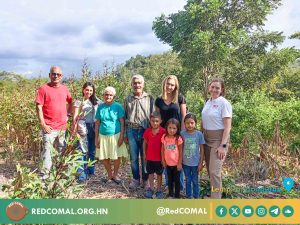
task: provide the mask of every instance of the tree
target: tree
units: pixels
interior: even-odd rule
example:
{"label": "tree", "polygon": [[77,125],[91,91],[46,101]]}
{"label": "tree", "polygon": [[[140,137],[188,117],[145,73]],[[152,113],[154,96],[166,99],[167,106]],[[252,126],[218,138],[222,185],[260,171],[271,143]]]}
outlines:
{"label": "tree", "polygon": [[[175,52],[177,52],[185,67],[190,71],[189,79],[193,80],[195,84],[202,86],[203,93],[203,97],[206,98],[208,81],[212,76],[221,76],[230,82],[232,88],[236,91],[239,89],[245,89],[272,78],[281,68],[286,66],[297,57],[298,52],[294,48],[290,48],[279,50],[275,48],[284,41],[284,37],[281,32],[268,32],[263,29],[264,23],[268,14],[280,5],[280,0],[267,0],[263,1],[241,0],[224,1],[222,0],[188,0],[183,10],[168,16],[162,15],[156,18],[153,24],[153,29],[157,37],[162,41],[170,45]],[[287,60],[282,59],[288,54],[291,56]],[[283,54],[285,50],[287,54]]]}
{"label": "tree", "polygon": [[[168,75],[172,74],[176,75],[180,78],[182,78],[182,68],[180,60],[178,58],[176,53],[172,52],[165,52],[165,53],[146,56],[137,55],[136,57],[132,57],[126,61],[124,65],[120,66],[117,70],[117,75],[119,75],[123,78],[130,80],[132,75],[136,74],[140,74],[144,76],[146,81],[145,83],[147,92],[151,93],[152,95],[157,96],[161,94],[161,88],[162,80]],[[182,85],[181,92],[186,92],[186,85]],[[183,84],[185,82],[180,82]]]}

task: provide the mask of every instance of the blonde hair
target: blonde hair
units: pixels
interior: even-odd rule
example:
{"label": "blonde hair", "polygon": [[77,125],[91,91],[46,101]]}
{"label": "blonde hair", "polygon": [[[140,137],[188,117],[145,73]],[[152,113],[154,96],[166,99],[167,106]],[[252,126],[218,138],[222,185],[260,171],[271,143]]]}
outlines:
{"label": "blonde hair", "polygon": [[172,94],[173,99],[172,100],[173,103],[178,104],[179,88],[179,83],[177,77],[174,75],[169,75],[163,80],[162,87],[162,94],[161,96],[163,100],[166,100],[167,98],[166,88],[167,82],[169,79],[173,79],[175,82],[175,88]]}

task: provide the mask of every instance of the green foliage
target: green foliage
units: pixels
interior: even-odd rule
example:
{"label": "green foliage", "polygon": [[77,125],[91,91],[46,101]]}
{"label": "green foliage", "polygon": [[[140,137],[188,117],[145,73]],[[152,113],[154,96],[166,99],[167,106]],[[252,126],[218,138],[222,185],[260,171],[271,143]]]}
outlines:
{"label": "green foliage", "polygon": [[288,192],[283,188],[281,188],[281,192],[280,192],[282,196],[284,196],[288,199],[295,199],[299,198],[300,194],[300,190],[298,188],[298,190],[294,188],[289,192]]}
{"label": "green foliage", "polygon": [[300,32],[296,32],[289,37],[291,39],[300,39]]}
{"label": "green foliage", "polygon": [[207,96],[207,88],[208,80],[214,76],[223,76],[229,84],[232,91],[237,91],[248,88],[253,88],[272,77],[299,57],[299,53],[293,48],[288,48],[279,50],[275,48],[285,40],[281,32],[268,32],[263,30],[264,21],[269,13],[280,5],[280,0],[271,0],[254,2],[250,0],[242,1],[232,1],[210,0],[204,1],[192,0],[188,0],[183,10],[168,16],[162,15],[156,18],[153,24],[153,30],[157,37],[163,42],[169,44],[178,55],[187,71],[189,70],[190,78],[202,91],[204,100]]}
{"label": "green foliage", "polygon": [[238,197],[236,195],[235,189],[236,191],[237,186],[235,185],[235,181],[233,177],[228,176],[224,176],[223,178],[222,176],[222,187],[223,189],[222,198],[230,199]]}
{"label": "green foliage", "polygon": [[276,76],[275,77],[264,84],[263,87],[265,89],[269,96],[271,96],[277,100],[281,101],[285,101],[293,97],[298,98],[300,98],[300,67],[295,64],[294,66],[284,71]]}
{"label": "green foliage", "polygon": [[[62,153],[58,152],[54,149],[52,149],[52,162],[53,164],[51,169],[43,178],[36,170],[32,171],[28,168],[19,166],[20,164],[17,165],[17,175],[10,185],[4,185],[3,187],[4,191],[8,192],[10,198],[42,199],[49,198],[73,198],[77,196],[83,189],[83,185],[76,183],[76,177],[78,176],[77,172],[78,168],[82,167],[83,163],[87,163],[81,160],[83,153],[77,150],[74,146],[75,140],[71,140],[67,140],[67,145],[66,150]],[[88,164],[91,165],[92,161]]]}
{"label": "green foliage", "polygon": [[185,94],[188,110],[190,112],[196,115],[198,122],[197,126],[200,130],[201,123],[200,122],[202,109],[204,105],[205,101],[202,97],[203,96],[199,95],[197,91],[190,90],[189,92],[188,90],[186,94]]}
{"label": "green foliage", "polygon": [[179,80],[180,84],[180,92],[185,92],[189,85],[192,81],[187,77],[182,74],[182,70],[181,63],[176,54],[171,52],[167,52],[162,54],[152,55],[145,57],[138,55],[136,57],[132,57],[125,62],[124,66],[117,68],[117,74],[127,79],[127,83],[130,87],[130,80],[132,75],[136,74],[140,74],[144,76],[145,80],[145,90],[154,96],[160,96],[162,89],[161,85],[164,78],[169,75],[172,74],[177,76]]}
{"label": "green foliage", "polygon": [[35,99],[36,91],[43,81],[39,79],[35,80],[24,80],[18,81],[10,81],[8,85],[0,87],[0,110],[1,114],[0,127],[0,136],[4,138],[6,149],[6,155],[11,158],[18,157],[22,159],[23,155],[19,153],[25,150],[30,150],[31,152],[38,151],[40,147],[39,123],[36,115],[35,106]]}
{"label": "green foliage", "polygon": [[238,147],[242,142],[245,137],[251,138],[252,134],[254,134],[254,139],[262,138],[258,142],[264,139],[268,140],[272,138],[276,122],[279,122],[281,133],[287,138],[297,134],[300,128],[300,119],[299,115],[300,109],[300,101],[293,98],[285,102],[276,101],[269,98],[261,91],[255,91],[254,93],[244,92],[245,93],[240,93],[238,101],[233,104],[233,128],[231,132],[231,141],[234,147]]}
{"label": "green foliage", "polygon": [[289,147],[290,152],[294,155],[297,156],[299,161],[300,161],[300,137],[299,139],[292,142]]}

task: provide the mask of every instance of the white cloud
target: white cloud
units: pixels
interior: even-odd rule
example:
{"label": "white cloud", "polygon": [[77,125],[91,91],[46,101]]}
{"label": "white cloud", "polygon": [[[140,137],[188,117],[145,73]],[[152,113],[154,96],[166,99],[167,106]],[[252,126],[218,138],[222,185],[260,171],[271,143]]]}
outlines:
{"label": "white cloud", "polygon": [[[288,38],[289,36],[297,31],[300,31],[300,23],[299,25],[300,17],[300,1],[298,0],[283,0],[281,6],[272,14],[268,16],[268,20],[265,25],[266,25],[266,29],[273,31],[283,31],[283,34]],[[286,40],[282,47],[294,46],[298,48],[300,48],[300,40],[292,40],[286,39]]]}
{"label": "white cloud", "polygon": [[[181,10],[186,2],[185,0],[128,0],[124,1],[120,0],[60,0],[45,1],[35,0],[12,0],[10,1],[2,1],[0,11],[0,70],[15,71],[21,73],[32,71],[32,75],[43,74],[47,75],[49,67],[54,64],[61,65],[66,73],[79,73],[82,60],[87,57],[94,71],[100,69],[99,66],[105,61],[114,61],[118,63],[138,54],[152,54],[162,52],[170,48],[162,44],[155,36],[151,29],[153,20],[162,13],[169,14]],[[292,0],[285,0],[280,8],[269,19],[266,26],[270,30],[283,30],[287,36],[299,29],[300,1]]]}

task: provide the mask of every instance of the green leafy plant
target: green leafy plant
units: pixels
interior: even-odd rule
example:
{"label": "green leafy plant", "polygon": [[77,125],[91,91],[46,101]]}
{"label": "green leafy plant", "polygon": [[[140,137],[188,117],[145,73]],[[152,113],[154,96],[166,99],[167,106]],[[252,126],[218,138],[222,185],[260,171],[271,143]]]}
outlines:
{"label": "green leafy plant", "polygon": [[61,153],[53,149],[52,152],[52,162],[53,164],[51,170],[46,174],[42,176],[37,169],[32,171],[28,168],[20,166],[20,164],[17,165],[17,175],[11,184],[12,185],[4,185],[3,187],[4,191],[8,192],[10,198],[27,198],[31,199],[50,198],[73,198],[77,196],[83,189],[84,185],[77,183],[76,179],[78,175],[77,171],[87,163],[89,167],[93,162],[87,162],[82,160],[83,153],[78,150],[75,146],[76,139],[71,140],[67,138],[67,146],[65,150]]}

